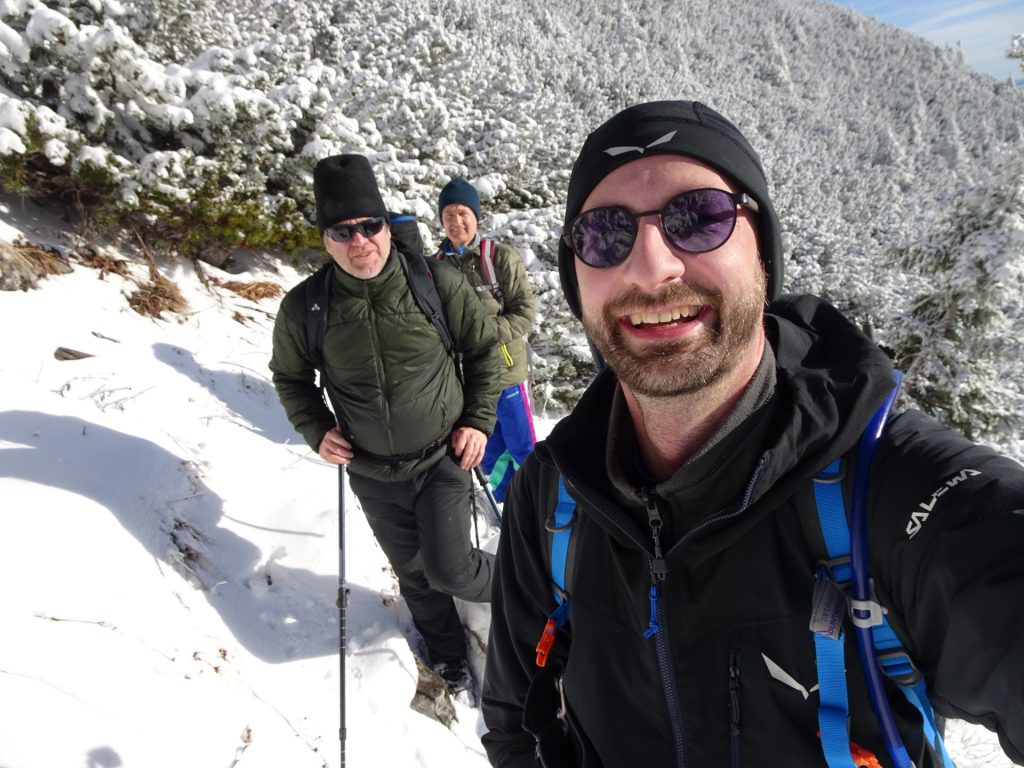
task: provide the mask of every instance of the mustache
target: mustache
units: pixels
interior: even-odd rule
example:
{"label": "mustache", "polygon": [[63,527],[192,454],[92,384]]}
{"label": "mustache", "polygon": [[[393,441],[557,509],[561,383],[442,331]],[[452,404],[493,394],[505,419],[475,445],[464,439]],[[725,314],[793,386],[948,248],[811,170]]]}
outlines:
{"label": "mustache", "polygon": [[605,308],[606,316],[622,315],[637,310],[657,309],[672,305],[708,305],[719,308],[722,303],[722,294],[717,290],[703,288],[684,283],[674,283],[653,294],[642,291],[635,287],[629,289],[609,302]]}

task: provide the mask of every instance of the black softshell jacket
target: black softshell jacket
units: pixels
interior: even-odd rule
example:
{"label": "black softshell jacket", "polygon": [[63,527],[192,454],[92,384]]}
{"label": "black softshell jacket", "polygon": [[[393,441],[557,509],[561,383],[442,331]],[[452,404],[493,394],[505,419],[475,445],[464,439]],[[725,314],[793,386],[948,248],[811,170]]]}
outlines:
{"label": "black softshell jacket", "polygon": [[[564,693],[571,725],[568,754],[550,764],[618,767],[825,766],[819,739],[814,639],[808,628],[817,552],[799,515],[814,508],[811,478],[836,457],[849,455],[892,384],[890,361],[836,310],[812,296],[787,296],[772,304],[765,323],[777,363],[775,395],[749,445],[688,490],[672,492],[672,479],[625,497],[611,485],[606,459],[609,413],[617,383],[610,371],[599,375],[575,409],[523,465],[506,500],[493,592],[492,618],[482,704],[488,732],[482,740],[495,766],[536,766],[535,739],[523,726],[526,695],[537,669],[534,650],[548,615],[554,610],[545,520],[553,508],[553,480],[562,473],[582,519],[574,527],[571,620],[558,636],[549,666],[564,669]],[[1024,763],[1024,468],[911,410],[892,416],[873,463],[868,501],[871,574],[891,622],[924,673],[936,711],[995,728],[1008,756]],[[891,767],[870,706],[853,632],[846,633],[851,740]],[[655,622],[660,628],[650,637],[653,544],[645,503],[655,504],[665,522],[667,573]],[[910,755],[919,767],[936,765],[925,751],[918,716],[893,685],[889,697]],[[526,708],[531,731],[543,729],[546,713],[532,704]],[[558,701],[547,682],[530,699]]]}

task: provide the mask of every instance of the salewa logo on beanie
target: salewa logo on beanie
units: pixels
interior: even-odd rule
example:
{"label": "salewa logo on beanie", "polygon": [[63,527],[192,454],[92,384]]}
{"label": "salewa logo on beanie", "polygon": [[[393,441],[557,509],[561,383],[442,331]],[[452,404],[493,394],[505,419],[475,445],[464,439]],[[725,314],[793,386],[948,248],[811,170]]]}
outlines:
{"label": "salewa logo on beanie", "polygon": [[645,150],[650,149],[664,143],[671,141],[677,131],[672,131],[644,147],[636,146],[620,146],[614,147],[604,150],[608,155],[617,156],[628,152],[635,151],[642,155],[644,154]]}
{"label": "salewa logo on beanie", "polygon": [[[781,228],[769,196],[768,185],[759,157],[742,133],[727,119],[702,103],[687,101],[663,101],[637,104],[616,114],[590,134],[579,153],[570,176],[564,220],[565,227],[580,213],[587,198],[600,181],[617,168],[641,158],[664,154],[691,157],[711,167],[753,198],[758,206],[757,220],[759,253],[767,275],[769,300],[781,294],[783,277]],[[560,240],[558,253],[559,271],[562,287],[570,308],[578,318],[581,313],[574,255],[566,243]]]}
{"label": "salewa logo on beanie", "polygon": [[344,154],[327,157],[319,161],[314,168],[314,192],[318,230],[322,234],[325,229],[341,221],[366,217],[387,217],[387,210],[382,198],[369,161],[364,155]]}

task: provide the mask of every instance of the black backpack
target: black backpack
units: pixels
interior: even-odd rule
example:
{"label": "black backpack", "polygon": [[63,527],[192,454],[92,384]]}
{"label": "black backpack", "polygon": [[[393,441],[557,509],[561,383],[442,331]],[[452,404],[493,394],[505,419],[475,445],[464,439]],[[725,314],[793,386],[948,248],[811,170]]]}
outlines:
{"label": "black backpack", "polygon": [[417,221],[412,215],[388,212],[392,241],[400,252],[407,254],[423,254],[424,246]]}

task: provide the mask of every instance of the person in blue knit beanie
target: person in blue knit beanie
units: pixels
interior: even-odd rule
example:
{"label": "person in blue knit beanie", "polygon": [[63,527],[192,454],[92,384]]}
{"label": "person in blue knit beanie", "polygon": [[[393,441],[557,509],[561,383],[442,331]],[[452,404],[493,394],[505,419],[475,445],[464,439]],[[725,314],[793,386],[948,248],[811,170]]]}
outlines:
{"label": "person in blue knit beanie", "polygon": [[475,187],[463,178],[455,177],[444,186],[438,198],[438,214],[446,235],[434,257],[457,267],[475,289],[487,312],[497,323],[502,361],[501,394],[498,402],[496,426],[488,441],[482,463],[497,501],[503,502],[511,478],[533,448],[536,440],[529,394],[528,336],[535,319],[534,297],[522,259],[513,247],[479,235],[478,227],[481,216],[480,197]]}

